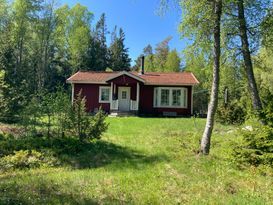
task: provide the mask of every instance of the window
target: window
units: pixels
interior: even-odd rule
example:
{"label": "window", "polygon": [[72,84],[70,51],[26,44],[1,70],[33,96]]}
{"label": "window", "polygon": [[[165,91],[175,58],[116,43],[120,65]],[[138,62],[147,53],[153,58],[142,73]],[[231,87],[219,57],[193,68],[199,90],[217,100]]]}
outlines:
{"label": "window", "polygon": [[176,106],[180,107],[181,105],[181,89],[174,89],[176,90],[172,90],[172,106]]}
{"label": "window", "polygon": [[126,91],[122,91],[122,99],[127,99],[127,92]]}
{"label": "window", "polygon": [[183,108],[187,108],[187,96],[188,98],[187,88],[168,87],[158,87],[154,89],[154,107],[170,107]]}
{"label": "window", "polygon": [[99,102],[102,103],[109,103],[110,101],[110,87],[100,87],[99,92]]}
{"label": "window", "polygon": [[160,100],[161,98],[160,102],[161,106],[168,106],[169,104],[169,95],[170,93],[168,89],[161,89],[161,96]]}

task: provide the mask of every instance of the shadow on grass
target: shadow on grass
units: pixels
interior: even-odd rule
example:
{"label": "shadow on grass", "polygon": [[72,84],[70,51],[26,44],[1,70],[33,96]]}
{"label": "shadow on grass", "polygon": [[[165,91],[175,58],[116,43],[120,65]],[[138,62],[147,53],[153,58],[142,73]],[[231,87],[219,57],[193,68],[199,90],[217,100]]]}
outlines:
{"label": "shadow on grass", "polygon": [[[81,189],[73,190],[66,190],[62,187],[56,184],[45,181],[37,180],[36,183],[28,184],[19,184],[15,182],[11,183],[0,183],[0,204],[16,205],[41,204],[89,204],[91,205],[96,204],[100,204],[98,200],[99,199],[89,198],[81,194]],[[108,203],[111,201],[109,199]]]}
{"label": "shadow on grass", "polygon": [[41,138],[32,138],[10,139],[0,140],[0,157],[6,155],[11,154],[15,151],[22,150],[35,150],[40,151],[45,153],[49,152],[52,153],[55,158],[57,158],[61,166],[67,166],[78,169],[92,168],[101,167],[115,162],[116,168],[141,168],[141,165],[157,163],[163,161],[168,161],[167,155],[150,155],[148,156],[138,151],[112,143],[101,140],[96,141],[88,143],[81,142],[74,138]]}

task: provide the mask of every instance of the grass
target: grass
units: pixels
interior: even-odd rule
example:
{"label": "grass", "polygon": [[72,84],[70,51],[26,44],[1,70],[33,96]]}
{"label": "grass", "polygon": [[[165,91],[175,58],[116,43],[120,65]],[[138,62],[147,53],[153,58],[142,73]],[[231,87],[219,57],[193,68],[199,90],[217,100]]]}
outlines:
{"label": "grass", "polygon": [[[263,175],[255,168],[250,168],[246,170],[239,170],[235,165],[231,157],[232,145],[238,138],[233,134],[236,127],[216,125],[212,141],[211,154],[205,158],[197,155],[199,141],[205,122],[201,119],[194,120],[189,118],[184,119],[172,118],[143,118],[132,117],[128,118],[108,118],[110,125],[108,130],[103,137],[101,141],[97,141],[90,144],[82,145],[75,141],[60,141],[57,147],[48,142],[47,147],[57,155],[62,163],[62,167],[54,168],[43,168],[5,173],[0,174],[0,204],[233,204],[273,204],[273,175]],[[73,147],[71,153],[65,154],[58,152],[58,147]]]}

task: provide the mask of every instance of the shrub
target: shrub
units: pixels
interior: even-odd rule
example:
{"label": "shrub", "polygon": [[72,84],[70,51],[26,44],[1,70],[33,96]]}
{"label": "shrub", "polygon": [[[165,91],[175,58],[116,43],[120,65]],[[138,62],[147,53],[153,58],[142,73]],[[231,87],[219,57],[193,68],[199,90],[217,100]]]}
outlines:
{"label": "shrub", "polygon": [[248,130],[242,131],[242,136],[243,138],[241,142],[234,149],[234,150],[233,154],[238,164],[243,165],[255,165],[253,166],[266,165],[273,166],[273,128],[268,126],[264,126],[260,126],[255,128],[254,127],[252,131]]}
{"label": "shrub", "polygon": [[103,132],[107,130],[108,126],[105,121],[106,116],[104,112],[100,109],[99,109],[98,113],[94,116],[90,116],[86,111],[86,100],[85,98],[81,96],[81,91],[77,96],[77,97],[74,101],[73,107],[69,115],[69,122],[67,122],[71,125],[69,126],[72,133],[78,137],[80,141],[96,139],[99,139]]}
{"label": "shrub", "polygon": [[101,135],[108,129],[108,125],[105,121],[106,116],[103,110],[99,109],[99,110],[96,114],[91,120],[90,129],[89,127],[88,134],[89,138],[96,139],[100,139]]}
{"label": "shrub", "polygon": [[0,158],[0,170],[4,171],[17,169],[34,168],[40,167],[43,166],[51,166],[56,165],[57,161],[52,155],[47,153],[47,154],[39,152],[35,150],[18,150],[20,151],[16,151],[12,154]]}
{"label": "shrub", "polygon": [[28,104],[23,110],[21,114],[21,123],[26,131],[33,134],[37,132],[37,126],[39,123],[42,115],[41,110],[41,104],[39,100],[38,96],[33,96],[31,100]]}
{"label": "shrub", "polygon": [[269,126],[273,127],[273,95],[269,93],[263,97],[264,104],[263,105],[263,113],[262,111],[261,116],[262,120],[266,122]]}
{"label": "shrub", "polygon": [[226,106],[220,106],[217,111],[217,118],[219,122],[226,124],[241,124],[245,121],[246,115],[246,111],[244,107],[245,106],[242,106],[240,102],[236,101],[232,101],[231,103]]}

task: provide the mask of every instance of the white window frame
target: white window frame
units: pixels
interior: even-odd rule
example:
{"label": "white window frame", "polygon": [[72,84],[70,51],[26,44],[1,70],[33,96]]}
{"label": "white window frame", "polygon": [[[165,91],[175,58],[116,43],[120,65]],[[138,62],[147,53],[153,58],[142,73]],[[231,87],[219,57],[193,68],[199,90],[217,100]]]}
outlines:
{"label": "white window frame", "polygon": [[[188,88],[182,87],[155,87],[154,90],[154,101],[153,106],[157,108],[188,108]],[[173,106],[173,90],[181,90],[181,106]],[[161,105],[161,92],[162,88],[164,90],[169,90],[169,105]]]}
{"label": "white window frame", "polygon": [[[99,89],[99,103],[110,103],[111,99],[111,87],[109,86],[100,86]],[[108,89],[109,91],[109,100],[101,100],[102,93],[102,89]]]}

